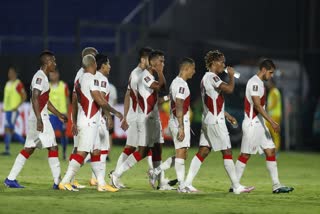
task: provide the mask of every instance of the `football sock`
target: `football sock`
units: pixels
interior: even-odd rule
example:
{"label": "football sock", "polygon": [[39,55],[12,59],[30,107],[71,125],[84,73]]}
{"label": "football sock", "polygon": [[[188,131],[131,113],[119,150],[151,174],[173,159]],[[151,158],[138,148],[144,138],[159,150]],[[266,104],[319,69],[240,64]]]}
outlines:
{"label": "football sock", "polygon": [[21,150],[17,157],[16,158],[15,162],[9,174],[8,179],[11,180],[16,180],[17,175],[18,176],[22,169],[26,161],[30,156],[31,155],[24,150]]}

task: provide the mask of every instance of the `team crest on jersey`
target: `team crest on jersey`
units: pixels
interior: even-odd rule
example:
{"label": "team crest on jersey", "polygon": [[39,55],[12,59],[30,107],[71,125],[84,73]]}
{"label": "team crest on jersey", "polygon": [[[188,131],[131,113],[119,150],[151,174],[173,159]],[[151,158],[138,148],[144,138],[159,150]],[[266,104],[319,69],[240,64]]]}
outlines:
{"label": "team crest on jersey", "polygon": [[221,79],[219,77],[215,76],[214,75],[213,79],[216,83],[217,82]]}
{"label": "team crest on jersey", "polygon": [[99,86],[99,81],[95,79],[94,80],[94,84],[95,86]]}
{"label": "team crest on jersey", "polygon": [[253,91],[258,91],[258,85],[253,85]]}
{"label": "team crest on jersey", "polygon": [[37,78],[36,80],[36,84],[37,84],[41,85],[42,79],[41,78]]}
{"label": "team crest on jersey", "polygon": [[149,76],[145,77],[144,79],[146,82],[147,83],[151,80]]}
{"label": "team crest on jersey", "polygon": [[179,89],[179,93],[184,94],[185,88],[181,87]]}
{"label": "team crest on jersey", "polygon": [[106,88],[107,83],[105,82],[107,81],[102,81],[101,83],[101,87]]}

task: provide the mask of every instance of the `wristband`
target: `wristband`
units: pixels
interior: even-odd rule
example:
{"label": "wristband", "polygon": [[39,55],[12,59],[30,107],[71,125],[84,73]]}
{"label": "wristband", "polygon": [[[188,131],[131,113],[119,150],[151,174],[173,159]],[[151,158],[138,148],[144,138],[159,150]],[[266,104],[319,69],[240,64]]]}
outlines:
{"label": "wristband", "polygon": [[164,101],[168,101],[169,99],[169,97],[167,95],[163,97]]}

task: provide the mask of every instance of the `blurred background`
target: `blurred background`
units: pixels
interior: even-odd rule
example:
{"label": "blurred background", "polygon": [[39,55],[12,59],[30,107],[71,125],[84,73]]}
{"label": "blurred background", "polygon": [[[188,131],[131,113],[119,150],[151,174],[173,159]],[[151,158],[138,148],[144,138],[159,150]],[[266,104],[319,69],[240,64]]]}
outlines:
{"label": "blurred background", "polygon": [[[235,116],[240,124],[243,119],[243,106],[246,81],[257,72],[257,62],[264,57],[272,58],[276,62],[277,69],[274,76],[275,84],[281,94],[281,127],[281,149],[291,149],[320,150],[320,86],[319,82],[320,42],[320,2],[316,0],[244,0],[240,1],[228,0],[97,0],[86,1],[74,0],[2,0],[1,4],[0,23],[0,101],[2,101],[9,66],[15,66],[30,98],[29,88],[32,76],[39,68],[38,57],[42,50],[49,49],[55,53],[60,74],[60,78],[68,84],[69,90],[72,90],[74,77],[81,65],[81,50],[90,45],[109,56],[112,68],[109,80],[117,89],[117,107],[121,110],[129,74],[137,64],[137,49],[146,46],[163,50],[165,54],[165,75],[169,84],[177,74],[179,60],[186,55],[196,60],[196,75],[189,82],[192,99],[192,125],[195,135],[192,139],[192,144],[197,146],[201,123],[201,114],[200,81],[205,71],[204,56],[208,51],[218,49],[226,55],[226,65],[234,66],[241,76],[236,82],[234,94],[226,97],[226,110]],[[19,108],[21,117],[17,120],[16,129],[23,134],[27,125],[26,118],[31,105],[27,103]],[[229,129],[234,147],[241,143],[241,126]],[[113,137],[123,143],[125,135],[119,128],[119,121],[117,121]],[[166,128],[167,106],[162,106],[161,111],[166,139],[170,140]],[[4,114],[0,115],[0,136],[4,134]],[[221,77],[227,80],[227,74]]]}

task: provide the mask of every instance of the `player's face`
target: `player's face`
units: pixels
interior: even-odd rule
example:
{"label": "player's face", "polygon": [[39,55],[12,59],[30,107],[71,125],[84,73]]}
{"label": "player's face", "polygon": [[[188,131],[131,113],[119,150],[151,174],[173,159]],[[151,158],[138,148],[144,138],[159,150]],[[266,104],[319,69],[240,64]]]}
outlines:
{"label": "player's face", "polygon": [[142,57],[140,60],[141,64],[145,66],[145,67],[149,67],[149,60],[147,56],[146,57]]}
{"label": "player's face", "polygon": [[195,64],[191,64],[193,65],[188,65],[187,70],[188,75],[188,79],[191,79],[195,73]]}
{"label": "player's face", "polygon": [[49,76],[50,81],[51,81],[55,82],[58,81],[59,77],[59,76],[58,72],[51,72],[50,71]]}
{"label": "player's face", "polygon": [[164,60],[164,56],[158,56],[157,60],[156,58],[155,61],[154,66],[153,66],[156,71],[162,71],[164,67],[165,63],[164,65],[165,58]]}
{"label": "player's face", "polygon": [[48,59],[47,63],[47,67],[49,71],[50,72],[54,72],[56,68],[56,60],[54,56],[50,56]]}
{"label": "player's face", "polygon": [[221,57],[220,58],[220,59],[216,61],[214,61],[213,65],[215,68],[215,69],[218,73],[222,73],[225,67],[225,57],[223,56]]}
{"label": "player's face", "polygon": [[110,74],[111,67],[109,59],[107,62],[103,64],[103,69],[105,74],[108,75]]}
{"label": "player's face", "polygon": [[264,80],[267,81],[268,81],[272,78],[274,73],[274,69],[270,69],[272,70],[266,70],[265,76]]}
{"label": "player's face", "polygon": [[17,76],[15,70],[11,68],[10,68],[8,72],[8,79],[11,80],[15,80]]}

